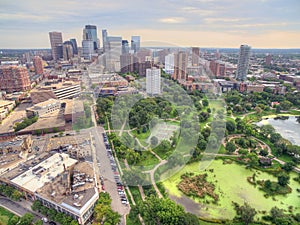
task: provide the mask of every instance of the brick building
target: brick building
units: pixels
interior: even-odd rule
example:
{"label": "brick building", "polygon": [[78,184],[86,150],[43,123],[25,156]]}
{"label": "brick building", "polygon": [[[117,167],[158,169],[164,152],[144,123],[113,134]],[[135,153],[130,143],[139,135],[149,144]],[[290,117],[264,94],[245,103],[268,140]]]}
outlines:
{"label": "brick building", "polygon": [[16,66],[2,66],[4,67],[0,67],[0,88],[2,91],[6,91],[8,93],[18,92],[22,91],[26,91],[30,90],[31,86],[29,75],[27,70],[26,67]]}

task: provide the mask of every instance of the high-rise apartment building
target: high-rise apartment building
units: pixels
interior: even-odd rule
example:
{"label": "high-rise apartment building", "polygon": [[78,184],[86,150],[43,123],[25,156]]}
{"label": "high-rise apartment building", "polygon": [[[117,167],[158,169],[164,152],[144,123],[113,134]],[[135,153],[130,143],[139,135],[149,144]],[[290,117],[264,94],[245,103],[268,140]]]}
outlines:
{"label": "high-rise apartment building", "polygon": [[99,40],[97,36],[97,27],[94,25],[86,25],[84,29],[83,30],[83,40],[88,40],[93,41],[93,49],[95,50],[101,47],[99,45]]}
{"label": "high-rise apartment building", "polygon": [[150,95],[159,95],[161,92],[161,70],[157,68],[146,69],[146,93]]}
{"label": "high-rise apartment building", "polygon": [[219,77],[224,77],[226,74],[226,66],[224,62],[220,61],[210,61],[210,69],[213,74],[214,75],[218,77],[221,76]]}
{"label": "high-rise apartment building", "polygon": [[5,92],[10,93],[22,91],[26,91],[30,90],[31,86],[29,75],[27,70],[26,67],[16,66],[2,66],[4,67],[0,67],[0,89],[3,91],[7,91]]}
{"label": "high-rise apartment building", "polygon": [[187,72],[186,74],[188,61],[188,56],[186,52],[180,51],[174,55],[174,74],[173,78],[176,80],[186,80],[187,78]]}
{"label": "high-rise apartment building", "polygon": [[120,57],[122,53],[122,37],[116,36],[108,36],[107,39],[107,49],[105,57],[106,65],[106,69],[111,72],[119,72],[121,68],[120,63]]}
{"label": "high-rise apartment building", "polygon": [[82,56],[84,59],[91,60],[92,56],[93,53],[94,55],[94,42],[91,40],[83,40],[82,43]]}
{"label": "high-rise apartment building", "polygon": [[51,47],[52,56],[54,60],[57,60],[63,57],[62,50],[63,39],[62,38],[62,33],[60,32],[49,32],[49,35]]}
{"label": "high-rise apartment building", "polygon": [[265,64],[267,65],[271,65],[272,61],[272,55],[268,54],[265,58]]}
{"label": "high-rise apartment building", "polygon": [[249,62],[251,47],[247,45],[241,45],[240,47],[238,63],[236,74],[236,76],[235,78],[240,81],[244,81],[247,79],[247,75],[248,71]]}
{"label": "high-rise apartment building", "polygon": [[43,74],[44,70],[43,72],[43,60],[38,56],[34,56],[33,61],[34,68],[35,70],[35,74]]}
{"label": "high-rise apartment building", "polygon": [[192,47],[192,66],[198,66],[199,62],[200,52],[200,48],[198,47]]}
{"label": "high-rise apartment building", "polygon": [[135,53],[139,51],[140,49],[140,36],[132,36],[131,39],[131,50],[135,51],[133,52]]}
{"label": "high-rise apartment building", "polygon": [[165,56],[165,72],[168,74],[173,74],[174,72],[174,54],[167,54],[169,55]]}
{"label": "high-rise apartment building", "polygon": [[77,42],[75,38],[71,39],[70,38],[70,42],[72,43],[73,50],[73,52],[76,56],[78,53],[78,49]]}
{"label": "high-rise apartment building", "polygon": [[73,52],[73,46],[71,41],[67,41],[63,43],[63,59],[66,60],[70,60],[73,56],[74,55]]}

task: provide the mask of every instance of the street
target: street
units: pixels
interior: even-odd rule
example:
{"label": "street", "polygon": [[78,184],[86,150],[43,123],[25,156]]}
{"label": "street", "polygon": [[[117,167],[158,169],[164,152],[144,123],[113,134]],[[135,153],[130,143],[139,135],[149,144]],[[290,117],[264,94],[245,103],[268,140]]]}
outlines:
{"label": "street", "polygon": [[36,221],[42,219],[42,217],[36,213],[34,212],[30,209],[30,205],[24,200],[23,200],[20,202],[15,202],[5,197],[0,196],[0,206],[1,206],[6,209],[21,217],[22,216],[26,213],[30,213],[34,215],[34,221]]}
{"label": "street", "polygon": [[102,136],[102,134],[104,131],[102,127],[96,127],[98,128],[93,127],[95,128],[90,128],[91,130],[92,135],[94,138],[97,162],[100,163],[99,171],[101,176],[103,176],[104,180],[104,185],[105,191],[109,193],[112,199],[112,209],[122,215],[121,222],[120,224],[124,224],[125,225],[125,220],[124,222],[123,216],[129,213],[130,209],[129,205],[122,204],[118,191],[116,183],[114,179],[115,174],[114,173],[111,168],[110,160],[109,159],[107,155],[105,145]]}

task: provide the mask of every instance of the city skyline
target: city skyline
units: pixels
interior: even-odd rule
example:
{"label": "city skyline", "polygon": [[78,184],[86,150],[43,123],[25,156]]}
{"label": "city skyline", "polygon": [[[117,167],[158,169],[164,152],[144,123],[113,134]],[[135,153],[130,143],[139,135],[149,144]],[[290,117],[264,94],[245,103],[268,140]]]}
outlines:
{"label": "city skyline", "polygon": [[202,0],[192,1],[186,0],[182,1],[172,0],[155,0],[150,2],[133,0],[124,2],[119,0],[113,2],[105,0],[97,1],[64,1],[63,8],[60,1],[51,1],[34,2],[30,0],[25,2],[19,1],[4,1],[0,3],[1,7],[0,14],[1,21],[0,26],[1,33],[0,48],[49,48],[50,44],[47,35],[49,31],[58,31],[63,33],[63,39],[66,40],[75,37],[80,44],[82,40],[82,27],[87,24],[97,25],[99,35],[102,29],[107,29],[112,33],[129,40],[131,36],[137,35],[141,36],[145,46],[150,41],[159,41],[158,45],[192,46],[211,47],[237,47],[243,42],[257,48],[299,48],[300,30],[300,17],[299,13],[300,5],[297,0],[289,0],[284,2],[277,0],[258,0],[238,2],[233,0]]}

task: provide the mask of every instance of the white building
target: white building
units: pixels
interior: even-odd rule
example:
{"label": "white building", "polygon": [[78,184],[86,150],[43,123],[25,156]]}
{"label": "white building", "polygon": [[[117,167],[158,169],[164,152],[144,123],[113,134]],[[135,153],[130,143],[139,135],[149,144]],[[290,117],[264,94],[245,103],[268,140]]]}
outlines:
{"label": "white building", "polygon": [[235,78],[240,81],[245,81],[247,78],[248,69],[249,63],[250,53],[251,47],[247,45],[241,45],[240,48],[238,63],[237,71],[236,72],[236,76]]}
{"label": "white building", "polygon": [[173,74],[174,72],[174,54],[169,54],[165,56],[165,72],[168,74]]}
{"label": "white building", "polygon": [[161,92],[161,73],[160,69],[155,68],[151,68],[146,70],[146,93],[150,95],[159,95]]}
{"label": "white building", "polygon": [[82,43],[82,57],[85,59],[91,60],[92,56],[94,53],[94,42],[91,40],[83,40]]}
{"label": "white building", "polygon": [[57,99],[53,99],[51,98],[46,101],[38,103],[31,107],[26,109],[27,118],[28,117],[35,116],[35,115],[39,116],[39,117],[49,113],[51,113],[55,111],[60,110],[61,106],[61,104],[59,100]]}

